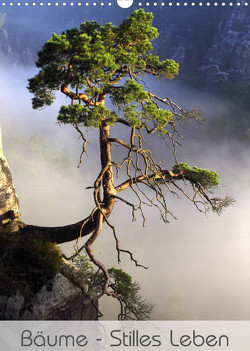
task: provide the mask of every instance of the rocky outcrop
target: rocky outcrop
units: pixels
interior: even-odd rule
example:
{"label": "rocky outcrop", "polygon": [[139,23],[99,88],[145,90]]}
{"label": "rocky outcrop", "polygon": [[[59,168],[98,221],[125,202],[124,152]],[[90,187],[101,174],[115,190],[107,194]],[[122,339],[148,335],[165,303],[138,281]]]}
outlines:
{"label": "rocky outcrop", "polygon": [[18,42],[12,43],[9,39],[8,31],[4,28],[0,29],[0,45],[1,61],[5,63],[15,63],[29,65],[34,64],[35,59],[34,58],[33,54],[31,52],[30,48],[23,48],[19,47]]}
{"label": "rocky outcrop", "polygon": [[234,7],[232,11],[225,21],[220,23],[217,32],[211,45],[206,54],[201,71],[205,78],[205,85],[208,91],[220,86],[222,82],[230,80],[234,82],[240,82],[250,85],[250,15],[248,10],[244,5]]}
{"label": "rocky outcrop", "polygon": [[0,32],[0,45],[1,55],[4,57],[8,58],[8,61],[11,63],[15,62],[15,56],[9,42],[8,34],[6,30],[5,29],[1,29]]}
{"label": "rocky outcrop", "polygon": [[161,30],[157,47],[157,52],[161,53],[162,58],[168,57],[176,61],[180,64],[180,79],[184,73],[185,78],[189,77],[190,80],[199,83],[199,88],[204,88],[208,91],[215,91],[221,88],[222,83],[229,82],[235,82],[250,85],[250,12],[248,7],[242,1],[240,6],[226,7],[223,10],[218,8],[217,14],[214,9],[199,9],[194,13],[188,8],[180,14],[183,16],[181,22],[173,11],[175,17],[167,19],[171,23]]}
{"label": "rocky outcrop", "polygon": [[0,147],[0,226],[7,223],[20,216],[19,211],[19,203],[13,183],[11,174],[9,166],[5,157]]}
{"label": "rocky outcrop", "polygon": [[[11,234],[18,234],[19,203],[13,183],[10,169],[6,159],[3,154],[1,140],[0,141],[0,242],[0,286],[1,290],[0,301],[0,320],[96,320],[98,315],[96,305],[93,301],[91,292],[81,277],[77,268],[71,265],[58,254],[59,264],[58,268],[54,274],[50,269],[48,279],[41,283],[42,279],[48,272],[43,269],[39,271],[37,263],[32,260],[25,269],[20,271],[20,263],[18,259],[13,261],[18,251],[14,251],[19,237]],[[24,277],[30,269],[33,278],[39,279],[39,290],[30,289],[32,283],[30,278],[24,285]],[[34,260],[39,259],[34,247],[35,241],[26,253],[25,257],[32,251],[36,252]],[[16,283],[21,280],[22,285],[15,290],[11,289],[12,283]],[[5,277],[4,272],[7,265],[9,273]],[[19,271],[14,269],[18,265]],[[27,245],[27,241],[24,241],[24,245]],[[47,255],[46,262],[48,261]]]}
{"label": "rocky outcrop", "polygon": [[205,87],[206,91],[211,91],[215,90],[220,89],[222,83],[227,82],[229,79],[229,73],[227,72],[221,71],[219,65],[208,65],[200,68],[200,71],[204,78],[205,82]]}
{"label": "rocky outcrop", "polygon": [[[178,30],[175,24],[171,24],[170,26],[166,27],[165,31],[160,33],[161,42],[154,46],[159,51],[163,51],[163,56],[170,58],[174,60],[180,64],[180,68],[182,68],[182,65],[188,57],[188,52],[194,48],[194,44],[192,39],[193,29],[187,29],[185,35],[178,34]],[[164,52],[164,47],[166,48],[166,52]]]}
{"label": "rocky outcrop", "polygon": [[25,296],[18,291],[15,295],[10,297],[4,296],[0,296],[0,320],[97,320],[97,309],[91,300],[91,296],[87,285],[81,283],[75,272],[76,268],[64,262],[59,273],[55,275],[54,279],[50,281],[34,296]]}

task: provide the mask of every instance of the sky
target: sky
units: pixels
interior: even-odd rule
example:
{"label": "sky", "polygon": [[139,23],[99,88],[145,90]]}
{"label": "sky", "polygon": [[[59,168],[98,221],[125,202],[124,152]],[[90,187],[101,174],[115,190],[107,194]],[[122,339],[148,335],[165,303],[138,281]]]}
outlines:
{"label": "sky", "polygon": [[[163,87],[155,82],[150,82],[150,86],[153,91],[170,97],[183,106],[191,108],[196,105],[202,107],[207,117],[207,127],[187,125],[182,132],[186,137],[178,151],[178,160],[219,172],[219,194],[232,196],[237,201],[219,216],[211,212],[206,216],[198,212],[191,202],[184,199],[179,200],[168,196],[169,206],[178,218],[166,224],[161,221],[159,213],[151,209],[145,209],[147,220],[144,228],[139,215],[136,222],[131,222],[131,209],[118,202],[110,220],[116,225],[121,247],[132,251],[136,259],[149,269],[136,268],[124,253],[119,267],[131,274],[134,280],[139,282],[143,296],[155,306],[152,316],[154,320],[177,319],[250,319],[250,308],[248,303],[250,290],[250,259],[249,214],[250,206],[248,194],[250,183],[249,176],[250,164],[246,147],[237,140],[220,137],[214,138],[216,121],[221,114],[230,113],[230,107],[216,98],[189,88],[178,82],[170,82]],[[20,203],[23,222],[31,224],[54,226],[70,224],[80,220],[88,215],[93,207],[92,192],[85,187],[91,186],[100,168],[97,144],[98,136],[97,131],[87,130],[86,134],[89,144],[87,148],[88,157],[85,157],[81,168],[77,169],[81,146],[74,131],[68,126],[59,127],[55,122],[59,106],[66,101],[60,97],[52,106],[40,111],[33,111],[31,105],[31,96],[26,88],[28,79],[37,72],[34,66],[9,65],[1,63],[1,73],[0,82],[4,90],[0,97],[1,115],[1,123],[3,131],[3,150],[9,162]],[[53,160],[44,161],[38,150],[35,156],[26,145],[36,133],[54,148],[56,154],[63,155],[71,161],[66,168],[53,168]],[[97,256],[107,267],[118,266],[114,240],[110,229],[106,226],[94,246]],[[106,296],[100,304],[105,319],[115,319],[117,312],[116,303]],[[165,160],[167,153],[158,139],[154,137],[150,146],[159,159]],[[63,250],[68,254],[72,252],[74,243],[63,245]],[[15,143],[15,135],[19,138],[21,147],[16,150]],[[40,30],[35,33],[39,42]],[[124,11],[116,7],[117,14]],[[119,156],[119,150],[115,149],[115,154]],[[128,200],[132,196],[128,193]],[[167,162],[173,164],[172,160]]]}

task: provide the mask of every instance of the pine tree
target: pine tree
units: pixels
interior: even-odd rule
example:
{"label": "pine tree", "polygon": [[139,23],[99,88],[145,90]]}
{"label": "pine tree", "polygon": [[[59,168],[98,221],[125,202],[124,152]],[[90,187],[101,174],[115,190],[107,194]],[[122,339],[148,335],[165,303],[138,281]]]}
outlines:
{"label": "pine tree", "polygon": [[[67,96],[71,104],[61,106],[57,118],[59,123],[72,125],[82,138],[83,146],[80,163],[84,154],[87,141],[84,135],[84,127],[99,128],[100,170],[93,185],[95,207],[90,215],[78,223],[63,227],[47,228],[25,225],[25,231],[39,230],[59,244],[91,234],[83,246],[92,262],[100,268],[105,277],[102,294],[112,295],[108,270],[95,256],[91,247],[101,232],[104,222],[110,227],[114,235],[119,262],[121,253],[127,253],[137,266],[140,266],[131,252],[120,248],[116,230],[109,219],[115,205],[119,200],[131,207],[134,220],[136,212],[140,213],[145,221],[143,206],[146,203],[158,209],[163,220],[167,223],[169,215],[175,216],[168,209],[165,190],[173,194],[181,193],[188,197],[200,211],[206,212],[210,209],[218,213],[232,201],[229,197],[222,199],[210,196],[210,190],[218,185],[218,177],[217,173],[195,167],[191,168],[186,163],[178,163],[176,156],[176,148],[180,134],[178,130],[178,123],[192,118],[200,122],[203,117],[200,110],[186,111],[168,98],[163,98],[153,93],[146,84],[150,77],[161,80],[172,79],[178,75],[178,63],[169,59],[162,61],[153,52],[152,40],[158,37],[157,29],[152,27],[153,15],[141,9],[135,11],[117,27],[109,23],[102,25],[95,21],[81,23],[80,28],[70,29],[60,35],[54,33],[38,54],[37,66],[39,73],[29,80],[28,90],[35,95],[32,101],[33,108],[38,109],[52,104],[58,91]],[[146,148],[146,140],[156,133],[166,146],[172,145],[174,164],[166,169],[161,162],[156,161],[150,149]],[[110,135],[113,127],[119,124],[120,128],[113,128],[115,135],[122,129],[128,129],[130,136],[127,141]],[[113,145],[120,146],[124,155],[116,162],[112,156]],[[121,196],[127,189],[131,190],[138,199],[138,203],[132,203],[126,198]],[[185,185],[191,185],[193,195],[185,191]],[[113,108],[107,107],[106,102],[109,98]],[[120,172],[124,180],[119,182]],[[113,177],[116,171],[117,178]]]}

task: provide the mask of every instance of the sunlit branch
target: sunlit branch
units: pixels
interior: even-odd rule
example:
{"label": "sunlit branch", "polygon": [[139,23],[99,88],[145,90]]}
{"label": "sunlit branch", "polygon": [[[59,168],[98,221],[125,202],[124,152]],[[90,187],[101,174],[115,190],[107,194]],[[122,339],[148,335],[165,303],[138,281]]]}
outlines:
{"label": "sunlit branch", "polygon": [[117,143],[132,151],[139,151],[134,147],[132,147],[128,144],[119,139],[115,138],[109,138],[108,141],[112,143]]}
{"label": "sunlit branch", "polygon": [[70,83],[63,83],[61,86],[61,92],[67,96],[71,99],[76,100],[81,100],[85,103],[90,106],[94,106],[95,104],[87,94],[82,93],[78,94],[71,91],[68,87],[69,85],[70,87]]}
{"label": "sunlit branch", "polygon": [[123,198],[116,195],[111,195],[115,198],[123,202],[127,205],[131,207],[132,207],[132,220],[133,222],[136,218],[135,215],[135,211],[139,210],[138,209],[138,208],[139,207],[134,204],[124,199]]}
{"label": "sunlit branch", "polygon": [[[117,193],[118,193],[123,190],[124,190],[133,184],[141,182],[145,180],[153,179],[156,175],[154,172],[153,174],[147,175],[142,174],[142,175],[127,180],[121,184],[116,187],[116,189]],[[183,172],[182,172],[175,174],[171,171],[167,170],[163,170],[161,172],[163,177],[164,176],[169,177],[165,179],[166,182],[168,178],[168,180],[171,181],[174,179],[182,179],[183,177]]]}

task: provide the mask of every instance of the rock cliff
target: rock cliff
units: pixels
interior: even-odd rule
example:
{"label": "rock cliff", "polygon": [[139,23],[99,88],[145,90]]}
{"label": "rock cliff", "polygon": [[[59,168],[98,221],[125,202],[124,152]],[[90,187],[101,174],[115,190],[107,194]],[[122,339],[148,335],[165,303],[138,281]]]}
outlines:
{"label": "rock cliff", "polygon": [[86,285],[80,283],[79,279],[75,277],[75,267],[63,262],[59,272],[43,286],[41,290],[34,295],[28,296],[18,291],[14,296],[0,296],[0,320],[97,320],[97,309],[90,299],[90,294]]}
{"label": "rock cliff", "polygon": [[168,57],[180,63],[180,73],[187,76],[189,82],[194,81],[199,81],[199,88],[204,88],[208,91],[213,91],[221,87],[221,83],[230,81],[250,85],[250,8],[245,6],[243,1],[240,6],[235,5],[231,8],[227,7],[223,8],[211,9],[206,8],[200,9],[192,9],[197,12],[192,12],[190,8],[175,13],[175,16],[168,18],[169,24],[164,27],[161,31],[157,47],[158,51],[162,53],[162,57]]}
{"label": "rock cliff", "polygon": [[11,174],[9,166],[0,146],[0,227],[8,222],[9,222],[20,216],[19,212],[19,203],[13,183]]}
{"label": "rock cliff", "polygon": [[5,63],[11,63],[11,64],[15,63],[20,64],[30,65],[34,64],[35,60],[35,55],[33,54],[32,53],[30,48],[26,47],[22,47],[22,46],[18,41],[14,42],[9,39],[9,35],[7,30],[5,28],[1,28],[3,29],[0,29],[0,49],[1,61]]}
{"label": "rock cliff", "polygon": [[220,22],[215,36],[210,47],[205,56],[201,71],[205,76],[205,84],[207,89],[210,90],[220,86],[221,83],[229,80],[236,82],[247,83],[245,84],[250,85],[250,13],[248,9],[242,5],[233,8],[229,16],[225,20]]}

